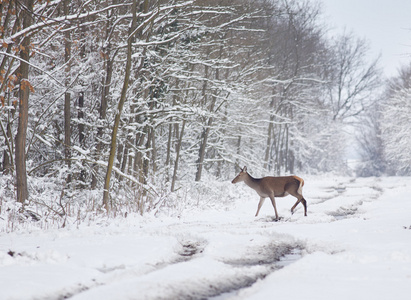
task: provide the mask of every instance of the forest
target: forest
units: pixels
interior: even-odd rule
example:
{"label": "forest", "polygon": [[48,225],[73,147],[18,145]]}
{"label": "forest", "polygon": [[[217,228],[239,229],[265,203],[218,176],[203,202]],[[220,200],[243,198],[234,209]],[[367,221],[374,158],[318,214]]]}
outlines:
{"label": "forest", "polygon": [[[404,66],[395,78],[385,79],[377,58],[370,59],[368,42],[349,31],[331,37],[327,25],[323,23],[321,2],[284,0],[1,0],[0,5],[0,173],[0,214],[17,207],[27,219],[41,219],[37,207],[44,207],[53,218],[63,220],[84,210],[113,214],[140,213],[175,207],[181,198],[218,189],[213,183],[230,179],[245,164],[258,175],[311,174],[348,174],[360,176],[411,175],[411,65]],[[361,158],[354,171],[347,166],[347,150],[354,142]]]}

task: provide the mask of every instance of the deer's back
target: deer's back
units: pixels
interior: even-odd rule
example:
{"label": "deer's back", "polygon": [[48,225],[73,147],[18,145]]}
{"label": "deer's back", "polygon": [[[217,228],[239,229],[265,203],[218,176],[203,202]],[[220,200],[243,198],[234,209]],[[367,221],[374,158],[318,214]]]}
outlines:
{"label": "deer's back", "polygon": [[265,177],[261,179],[261,192],[263,193],[268,197],[274,191],[274,196],[279,197],[283,197],[288,195],[288,189],[293,188],[299,189],[298,188],[300,185],[300,178],[296,176],[282,176],[278,177]]}

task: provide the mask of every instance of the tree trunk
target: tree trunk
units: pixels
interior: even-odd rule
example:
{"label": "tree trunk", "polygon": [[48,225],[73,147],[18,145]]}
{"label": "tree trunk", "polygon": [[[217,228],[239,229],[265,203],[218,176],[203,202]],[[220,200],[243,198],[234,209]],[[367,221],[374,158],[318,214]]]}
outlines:
{"label": "tree trunk", "polygon": [[[18,129],[16,137],[15,148],[16,179],[17,197],[17,201],[23,203],[28,199],[27,175],[26,164],[26,154],[25,150],[28,121],[28,105],[30,89],[32,88],[28,80],[29,70],[29,65],[28,63],[30,55],[29,51],[30,47],[30,36],[25,36],[21,44],[20,57],[21,58],[20,65],[20,71],[19,104]],[[21,12],[23,23],[23,29],[27,28],[31,26],[33,10],[33,4],[34,0],[27,0],[23,2],[25,7]]]}
{"label": "tree trunk", "polygon": [[170,120],[170,124],[168,126],[168,134],[167,147],[165,164],[167,171],[167,178],[169,173],[168,171],[171,159],[171,153],[172,137],[172,133],[173,125],[171,122],[173,121],[172,117]]}
{"label": "tree trunk", "polygon": [[[104,148],[104,144],[102,140],[104,129],[103,125],[106,118],[106,113],[107,109],[113,70],[113,63],[114,57],[110,58],[111,52],[111,43],[109,38],[112,27],[112,18],[113,16],[110,11],[107,11],[107,21],[105,24],[105,39],[107,42],[107,46],[103,50],[104,65],[105,71],[105,76],[102,80],[102,89],[101,100],[99,110],[99,122],[97,128],[97,134],[96,143],[97,143],[95,155],[96,159],[99,159],[101,155]],[[99,166],[94,163],[91,181],[91,188],[95,189],[97,185],[97,180],[96,173],[98,173]],[[108,6],[109,4],[109,0],[105,5]],[[113,1],[113,5],[114,3],[117,1]]]}
{"label": "tree trunk", "polygon": [[[205,152],[207,145],[208,137],[211,125],[212,125],[213,120],[214,119],[210,116],[207,123],[203,129],[203,131],[201,137],[201,141],[200,145],[198,158],[197,163],[197,170],[195,178],[195,181],[200,181],[201,179],[204,160],[205,156]],[[202,91],[203,99],[203,105],[207,105],[207,93],[208,81],[209,76],[208,71],[209,68],[206,64],[204,73],[205,72],[204,76],[206,80],[204,80]],[[213,113],[216,98],[214,96],[211,105],[209,111]]]}
{"label": "tree trunk", "polygon": [[[3,158],[2,171],[4,175],[11,173],[12,175],[14,166],[13,153],[13,143],[11,127],[14,119],[15,109],[13,109],[12,112],[8,112],[7,117],[7,124],[5,129],[1,122],[2,131],[5,139],[5,143],[7,146],[3,153]],[[8,56],[4,55],[0,64],[0,74],[3,74],[3,78],[7,78],[10,74],[10,70],[15,60],[14,57],[9,63],[8,69],[9,70],[5,71],[6,64],[9,59]],[[3,30],[0,31],[0,39],[4,39],[5,28],[8,28],[11,14],[6,14],[4,20],[3,24],[1,24]],[[0,91],[4,91],[7,80],[3,80],[0,86]],[[6,51],[6,53],[10,53],[12,49],[12,44],[8,44]],[[13,5],[13,1],[9,1],[8,6],[8,11],[12,9]],[[14,32],[18,22],[17,19],[15,20],[12,32]],[[7,97],[7,106],[10,106],[10,96],[8,93]],[[6,99],[4,98],[1,100],[5,102],[1,103],[5,106]],[[0,7],[0,14],[3,12],[3,7]],[[2,19],[3,15],[0,15],[0,21]],[[17,105],[13,105],[14,107]]]}
{"label": "tree trunk", "polygon": [[[4,175],[11,174],[13,173],[14,162],[13,157],[13,147],[12,130],[11,130],[15,112],[15,109],[13,109],[12,113],[8,113],[6,130],[5,128],[4,130],[3,124],[1,124],[4,137],[5,137],[5,144],[7,145],[7,149],[4,150],[3,155],[3,167],[2,171]],[[10,107],[10,100],[8,96],[8,104]]]}
{"label": "tree trunk", "polygon": [[[104,127],[103,124],[106,118],[106,114],[108,103],[108,97],[110,90],[111,81],[113,69],[112,66],[114,60],[109,58],[110,52],[109,48],[106,53],[107,57],[105,64],[106,64],[106,75],[103,84],[103,89],[99,111],[99,123],[97,131],[97,141],[96,154],[97,160],[101,156],[104,146],[102,139],[104,131]],[[92,189],[95,189],[97,185],[97,178],[94,173],[97,172],[98,166],[96,165],[93,167],[94,171],[92,177],[92,181],[91,185]]]}
{"label": "tree trunk", "polygon": [[[172,133],[173,125],[172,123],[173,119],[171,116],[169,125],[168,136],[167,146],[166,159],[165,163],[167,170],[167,177],[168,175],[168,169],[171,162],[171,155],[172,137]],[[177,102],[177,97],[176,93],[173,97],[173,106],[175,106]],[[180,88],[179,87],[179,81],[177,78],[176,83],[176,89]]]}
{"label": "tree trunk", "polygon": [[241,170],[240,162],[239,158],[241,153],[241,144],[242,136],[240,135],[238,136],[237,145],[237,155],[235,167],[235,173],[238,174]]}
{"label": "tree trunk", "polygon": [[[123,174],[125,172],[125,168],[128,160],[128,155],[129,147],[127,143],[124,147],[124,150],[122,156],[122,160],[120,169]],[[120,179],[121,181],[121,178]]]}
{"label": "tree trunk", "polygon": [[[71,182],[71,121],[71,94],[68,92],[65,93],[64,108],[64,149],[66,164],[69,170],[66,181],[69,183]],[[71,66],[70,68],[71,50],[71,35],[69,30],[65,34],[65,62],[66,66],[65,70],[66,74],[65,84],[67,89],[70,82],[70,74]],[[65,0],[63,4],[64,6],[64,15],[69,15],[69,10],[70,0]]]}
{"label": "tree trunk", "polygon": [[206,128],[203,129],[203,132],[201,138],[201,142],[199,150],[199,155],[197,163],[197,170],[196,174],[195,181],[199,181],[201,180],[203,165],[205,157],[205,152],[207,144],[210,128],[212,124],[212,118],[210,117]]}
{"label": "tree trunk", "polygon": [[132,23],[129,29],[129,35],[127,41],[127,56],[126,63],[124,80],[117,111],[113,128],[110,148],[110,152],[107,169],[104,186],[103,199],[103,205],[108,212],[110,208],[109,201],[109,192],[111,176],[116,150],[117,142],[117,134],[120,122],[121,115],[126,98],[126,94],[128,89],[129,82],[131,69],[132,41],[132,34],[136,26],[136,11],[137,5],[136,0],[134,0],[132,6],[132,15],[133,13]]}
{"label": "tree trunk", "polygon": [[144,177],[142,172],[143,166],[142,168],[143,163],[142,160],[143,160],[141,151],[139,149],[143,146],[144,140],[144,135],[141,133],[137,133],[135,141],[135,150],[134,157],[135,155],[133,166],[134,176],[137,176],[139,182],[143,182],[143,177]]}
{"label": "tree trunk", "polygon": [[269,170],[270,168],[270,163],[269,165],[270,159],[270,155],[272,144],[273,125],[274,117],[272,114],[270,117],[270,121],[268,125],[267,141],[266,145],[264,163],[264,169]]}
{"label": "tree trunk", "polygon": [[[80,94],[78,100],[78,118],[79,144],[80,146],[84,151],[85,147],[85,140],[84,127],[85,127],[83,122],[84,114],[83,107],[84,109],[84,92],[80,92]],[[83,167],[80,173],[80,183],[82,186],[86,183],[85,182],[86,173]]]}
{"label": "tree trunk", "polygon": [[[268,127],[267,140],[265,152],[264,165],[264,169],[269,170],[270,170],[270,155],[272,144],[273,127],[274,117],[274,113],[273,111],[270,115],[270,117]],[[275,100],[274,96],[273,94],[270,104],[270,110],[274,110]]]}
{"label": "tree trunk", "polygon": [[[149,154],[148,150],[150,149],[152,144],[151,145],[152,139],[151,141],[152,134],[151,132],[152,128],[147,125],[146,128],[146,133],[147,139],[145,147],[146,151],[146,152],[143,158],[142,173],[143,179],[142,183],[146,184],[149,172]],[[146,191],[143,192],[146,193]]]}
{"label": "tree trunk", "polygon": [[173,174],[171,186],[171,192],[174,192],[175,186],[175,182],[177,177],[177,173],[180,155],[181,146],[184,133],[185,123],[186,125],[186,120],[183,120],[182,127],[180,135],[176,149],[176,156],[174,165],[174,169]]}

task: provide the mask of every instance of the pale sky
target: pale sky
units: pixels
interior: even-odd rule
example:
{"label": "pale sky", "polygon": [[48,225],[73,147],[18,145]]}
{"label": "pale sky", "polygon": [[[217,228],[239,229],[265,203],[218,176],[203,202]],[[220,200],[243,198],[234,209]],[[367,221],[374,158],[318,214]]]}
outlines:
{"label": "pale sky", "polygon": [[348,32],[352,31],[359,37],[365,37],[370,43],[372,57],[375,58],[380,54],[382,55],[380,62],[387,76],[395,76],[400,66],[411,62],[411,0],[316,0],[323,4],[323,14],[325,18],[325,23],[341,34],[345,27]]}

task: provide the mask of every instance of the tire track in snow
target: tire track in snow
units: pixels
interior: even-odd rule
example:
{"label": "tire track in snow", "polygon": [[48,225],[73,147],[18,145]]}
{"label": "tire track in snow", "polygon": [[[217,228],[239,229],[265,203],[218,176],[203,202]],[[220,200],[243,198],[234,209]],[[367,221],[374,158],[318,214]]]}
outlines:
{"label": "tire track in snow", "polygon": [[[245,257],[234,257],[230,259],[225,259],[217,260],[216,265],[220,263],[219,270],[220,274],[211,274],[207,272],[204,274],[194,273],[178,281],[173,281],[169,284],[156,286],[157,292],[149,292],[147,297],[144,291],[140,291],[140,296],[144,299],[179,299],[183,300],[194,299],[223,299],[231,297],[243,289],[250,287],[256,282],[263,279],[270,274],[301,258],[301,247],[297,244],[279,243],[273,242],[265,245],[249,248]],[[196,269],[195,264],[201,267],[200,257],[183,263],[192,265],[191,268],[188,266],[184,267],[190,273],[189,269]],[[158,273],[158,277],[163,277]]]}
{"label": "tire track in snow", "polygon": [[340,181],[333,185],[328,185],[323,187],[324,194],[318,197],[312,197],[313,201],[309,204],[314,207],[316,212],[320,211],[324,214],[333,217],[335,221],[345,220],[346,218],[355,217],[361,214],[361,206],[366,203],[376,200],[382,195],[384,191],[378,184],[378,179],[370,182],[365,185],[361,185],[361,183],[357,183],[357,179],[353,179],[343,182]]}
{"label": "tire track in snow", "polygon": [[[200,224],[194,231],[203,233],[196,237],[186,231],[193,224],[185,224],[175,235],[178,242],[174,254],[170,255],[170,260],[155,264],[148,270],[136,273],[134,269],[126,266],[124,270],[120,268],[105,269],[101,276],[89,283],[65,288],[60,294],[50,299],[86,299],[90,297],[95,297],[94,292],[99,293],[98,289],[108,289],[112,287],[118,289],[118,285],[130,281],[141,287],[138,299],[205,299],[219,296],[222,299],[252,285],[257,281],[263,279],[271,273],[299,259],[303,248],[302,244],[287,238],[283,241],[270,240],[265,237],[263,238],[269,242],[265,243],[258,242],[255,246],[253,239],[243,246],[245,248],[239,254],[221,257],[213,257],[207,252],[210,240],[206,237],[222,230],[221,226],[207,226],[208,230],[204,233],[204,227]],[[187,272],[188,275],[180,280],[171,278],[168,282],[161,282],[154,287],[150,286],[144,290],[143,286],[148,282],[152,282],[154,278],[166,278],[168,273],[173,274],[172,270],[182,273]],[[196,269],[201,270],[205,260],[209,260],[211,265],[216,264],[221,270],[222,274],[203,274],[196,272],[189,274]],[[261,234],[261,229],[265,228],[266,224],[253,222],[250,226],[256,238]],[[239,234],[238,229],[232,228],[232,233],[228,233],[227,247],[229,247],[230,239]],[[231,226],[235,227],[240,224],[226,224],[223,229],[226,233]],[[247,230],[244,234],[248,237],[253,234]],[[127,297],[135,297],[132,291]],[[174,226],[173,231],[177,231]]]}
{"label": "tire track in snow", "polygon": [[[112,284],[121,281],[136,277],[135,270],[131,266],[120,265],[122,266],[107,268],[96,268],[103,274],[100,277],[91,279],[88,283],[80,283],[66,287],[61,291],[52,296],[49,297],[45,300],[55,300],[72,299],[88,291]],[[205,245],[203,241],[198,241],[189,240],[185,241],[179,241],[181,247],[177,248],[175,253],[172,254],[170,261],[158,262],[139,274],[137,277],[139,277],[158,271],[171,265],[189,261],[195,257],[197,253],[201,253],[203,250]]]}
{"label": "tire track in snow", "polygon": [[[209,251],[210,235],[223,232],[230,237],[236,235],[248,235],[263,236],[275,231],[275,223],[256,221],[249,222],[231,222],[215,224],[211,222],[199,221],[169,224],[161,230],[154,228],[152,234],[171,235],[175,237],[177,241],[175,252],[171,254],[168,260],[155,263],[145,270],[136,272],[132,266],[125,266],[124,270],[117,268],[102,270],[103,275],[95,280],[85,285],[69,287],[60,295],[54,299],[75,299],[83,294],[85,300],[87,293],[100,288],[109,288],[114,284],[121,284],[128,281],[135,282],[137,287],[141,283],[148,283],[150,278],[165,277],[174,270],[183,272],[187,270],[188,274],[180,280],[171,278],[169,282],[162,282],[156,287],[150,286],[138,292],[142,299],[223,299],[234,296],[240,291],[250,286],[274,272],[301,258],[304,245],[299,242],[285,241],[281,243],[272,240],[256,246],[244,245],[246,251],[240,255],[235,255],[221,258],[211,257]],[[364,202],[371,201],[378,198],[384,191],[374,182],[365,186],[359,186],[353,181],[340,183],[333,186],[324,187],[325,194],[318,198],[312,197],[313,201],[309,207],[313,206],[317,213],[334,217],[336,221],[360,214],[359,209]],[[202,261],[207,258],[221,268],[222,276],[211,274],[200,275],[189,271],[197,268],[201,269]],[[305,222],[304,218],[299,218],[299,222]],[[320,218],[317,222],[325,222]],[[263,232],[268,228],[267,234]],[[129,294],[133,296],[133,290]],[[344,200],[340,204],[340,199]]]}
{"label": "tire track in snow", "polygon": [[187,262],[195,258],[197,254],[201,254],[206,244],[205,240],[183,239],[179,237],[176,237],[178,243],[178,247],[176,247],[175,252],[170,255],[170,259],[167,261],[160,261],[146,266],[146,270],[138,270],[138,275],[136,275],[136,271],[132,266],[122,265],[106,268],[95,268],[102,274],[98,278],[92,278],[86,282],[78,283],[68,286],[61,290],[43,298],[45,300],[55,300],[72,299],[94,289],[97,289],[121,281],[125,281],[137,277],[142,277],[151,273],[159,271],[172,265]]}

